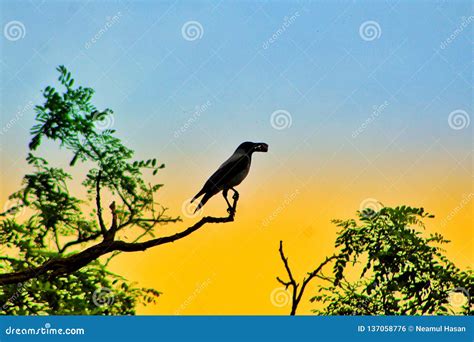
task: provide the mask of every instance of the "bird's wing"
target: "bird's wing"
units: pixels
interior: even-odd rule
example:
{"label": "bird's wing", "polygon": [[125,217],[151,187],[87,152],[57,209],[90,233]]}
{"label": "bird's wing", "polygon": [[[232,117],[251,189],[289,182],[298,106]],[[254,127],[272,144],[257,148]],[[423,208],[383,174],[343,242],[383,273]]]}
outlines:
{"label": "bird's wing", "polygon": [[225,185],[229,183],[231,179],[239,173],[247,168],[250,161],[248,156],[244,154],[233,154],[227,161],[222,164],[219,168],[208,180],[205,184],[203,188],[204,192],[210,192],[219,191],[224,188]]}

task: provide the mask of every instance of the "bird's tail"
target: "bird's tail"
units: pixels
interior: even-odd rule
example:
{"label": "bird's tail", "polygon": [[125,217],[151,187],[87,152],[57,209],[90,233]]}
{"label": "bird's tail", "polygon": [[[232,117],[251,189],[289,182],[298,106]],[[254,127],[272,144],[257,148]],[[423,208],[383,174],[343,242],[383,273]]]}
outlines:
{"label": "bird's tail", "polygon": [[202,195],[204,194],[204,189],[202,189],[191,199],[190,203],[192,203],[198,198]]}
{"label": "bird's tail", "polygon": [[213,196],[211,195],[207,193],[206,193],[196,208],[194,212],[195,213],[200,210],[201,207],[205,205],[208,200]]}

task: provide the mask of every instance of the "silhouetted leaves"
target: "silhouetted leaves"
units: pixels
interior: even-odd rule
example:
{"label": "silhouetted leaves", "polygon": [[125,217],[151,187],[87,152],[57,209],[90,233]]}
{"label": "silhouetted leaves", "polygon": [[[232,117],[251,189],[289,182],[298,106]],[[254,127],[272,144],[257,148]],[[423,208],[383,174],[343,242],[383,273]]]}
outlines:
{"label": "silhouetted leaves", "polygon": [[[10,196],[11,205],[6,212],[0,214],[4,218],[0,223],[0,234],[3,246],[11,252],[11,257],[0,257],[0,273],[10,273],[40,266],[51,258],[60,257],[76,252],[78,247],[103,239],[104,229],[109,229],[110,223],[102,215],[100,191],[107,191],[117,201],[116,212],[118,222],[116,229],[120,232],[126,228],[137,227],[141,230],[138,239],[147,236],[153,236],[153,226],[177,221],[165,215],[166,209],[157,204],[154,199],[155,192],[163,185],[146,183],[142,173],[148,168],[154,176],[165,164],[158,165],[156,158],[132,162],[134,152],[115,136],[115,129],[99,129],[97,124],[115,114],[109,109],[99,110],[90,102],[95,90],[85,87],[74,87],[74,80],[70,72],[63,66],[58,66],[57,71],[63,92],[49,85],[43,90],[44,104],[35,107],[36,123],[31,129],[30,152],[26,159],[33,170],[24,176],[22,188]],[[90,264],[71,274],[53,278],[47,275],[31,280],[18,291],[16,284],[3,286],[0,290],[0,300],[6,303],[4,313],[19,314],[131,314],[138,302],[153,302],[159,293],[154,289],[137,289],[124,279],[107,271],[107,261],[92,260]],[[69,166],[73,168],[81,164],[89,169],[82,184],[89,195],[87,199],[75,198],[70,189],[71,175],[60,167],[50,166],[46,159],[34,154],[45,140],[56,141],[70,156]],[[113,306],[98,307],[92,303],[91,297],[94,290],[101,287],[113,288],[115,299]],[[87,210],[89,201],[95,209]],[[14,216],[20,210],[24,215]]]}
{"label": "silhouetted leaves", "polygon": [[[319,288],[319,294],[313,297],[311,301],[320,301],[325,304],[324,309],[314,311],[321,314],[351,315],[355,314],[366,315],[436,314],[457,313],[469,314],[472,310],[472,300],[461,307],[453,307],[449,302],[449,294],[456,288],[462,288],[469,294],[474,294],[474,280],[472,271],[461,271],[443,255],[440,245],[450,242],[437,233],[427,235],[424,231],[424,219],[433,217],[421,208],[401,206],[396,208],[384,207],[377,212],[368,209],[358,212],[359,223],[354,220],[333,220],[340,229],[335,245],[338,250],[337,259],[334,265],[332,283],[328,286]],[[359,275],[358,280],[354,281],[347,280],[354,278],[354,274]]]}

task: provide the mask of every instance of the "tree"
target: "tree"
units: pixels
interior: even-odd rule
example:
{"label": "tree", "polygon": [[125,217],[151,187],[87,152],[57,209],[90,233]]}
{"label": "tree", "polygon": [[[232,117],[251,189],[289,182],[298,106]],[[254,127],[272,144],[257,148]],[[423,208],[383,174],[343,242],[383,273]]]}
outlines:
{"label": "tree", "polygon": [[[332,221],[340,228],[335,244],[336,251],[334,259],[333,275],[329,276],[319,273],[314,275],[330,285],[319,286],[318,295],[311,297],[311,302],[320,302],[325,306],[321,309],[313,311],[318,314],[333,315],[407,315],[430,314],[471,314],[474,304],[469,295],[474,292],[474,279],[472,270],[462,271],[447,259],[441,246],[449,242],[437,233],[426,235],[423,220],[434,217],[425,212],[423,208],[401,206],[396,208],[384,207],[377,212],[367,209],[357,213],[358,221],[353,219]],[[463,297],[459,305],[452,305],[452,296],[457,294]]]}
{"label": "tree", "polygon": [[320,273],[322,272],[323,267],[331,261],[337,257],[335,255],[328,257],[317,267],[313,271],[308,273],[306,277],[301,281],[301,284],[296,281],[292,273],[291,269],[289,265],[288,257],[285,256],[283,248],[283,243],[281,240],[279,249],[280,257],[285,267],[289,280],[286,281],[281,279],[280,277],[276,277],[277,281],[284,285],[286,290],[291,289],[291,298],[292,303],[291,308],[290,315],[295,315],[299,304],[305,291],[307,285],[316,277],[321,277]]}
{"label": "tree", "polygon": [[[234,221],[234,211],[226,217],[204,217],[187,229],[169,236],[155,237],[155,227],[180,221],[180,217],[172,217],[167,214],[167,209],[155,201],[155,194],[164,185],[146,183],[142,173],[149,171],[154,177],[165,165],[157,163],[157,159],[133,160],[133,151],[124,145],[112,129],[101,130],[100,122],[114,114],[110,108],[100,111],[90,102],[95,90],[79,86],[75,88],[71,73],[61,65],[58,69],[60,83],[64,88],[62,95],[53,87],[47,86],[43,92],[45,103],[35,107],[37,123],[31,129],[32,138],[29,147],[30,151],[26,160],[33,169],[31,173],[24,176],[22,188],[10,196],[13,205],[1,215],[0,230],[1,242],[8,255],[0,256],[0,298],[4,304],[2,312],[14,314],[133,314],[137,302],[153,302],[159,294],[157,290],[138,288],[119,275],[111,273],[108,269],[108,262],[119,253],[141,251],[184,238],[208,223],[222,223]],[[72,176],[62,168],[51,166],[46,159],[34,154],[46,138],[59,144],[70,156],[69,169],[76,168],[82,163],[82,169],[86,170],[82,185],[87,191],[87,198],[83,199],[74,196],[71,190]],[[19,212],[32,213],[27,219],[21,220],[16,216]],[[103,207],[104,197],[109,199],[109,216]],[[112,292],[113,297],[103,297],[102,288]],[[125,232],[131,234],[133,238],[126,239]],[[238,199],[234,198],[234,210]],[[104,301],[111,305],[102,305]]]}

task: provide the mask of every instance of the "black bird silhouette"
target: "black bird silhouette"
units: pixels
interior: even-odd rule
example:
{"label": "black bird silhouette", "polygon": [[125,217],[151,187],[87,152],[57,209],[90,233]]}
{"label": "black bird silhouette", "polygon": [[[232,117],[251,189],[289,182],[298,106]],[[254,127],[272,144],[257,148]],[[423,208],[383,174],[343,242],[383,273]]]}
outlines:
{"label": "black bird silhouette", "polygon": [[223,196],[227,202],[229,214],[233,211],[232,206],[227,198],[228,190],[231,189],[234,191],[234,196],[238,196],[238,192],[233,188],[238,185],[245,179],[249,172],[251,163],[251,159],[253,152],[268,152],[268,145],[265,143],[244,142],[237,148],[230,158],[225,161],[218,169],[207,181],[199,192],[192,198],[191,203],[202,195],[204,195],[194,212],[196,212],[213,196],[223,190]]}

